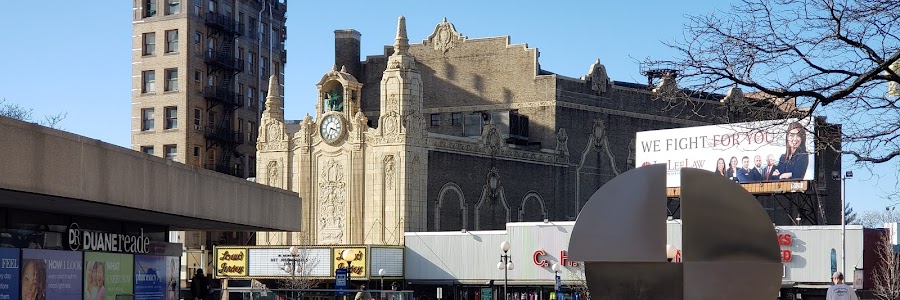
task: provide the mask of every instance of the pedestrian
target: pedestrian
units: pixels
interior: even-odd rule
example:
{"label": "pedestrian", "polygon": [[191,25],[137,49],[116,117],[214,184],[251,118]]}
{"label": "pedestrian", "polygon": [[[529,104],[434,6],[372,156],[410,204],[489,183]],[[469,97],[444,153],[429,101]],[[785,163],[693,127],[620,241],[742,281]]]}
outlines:
{"label": "pedestrian", "polygon": [[360,285],[359,290],[354,299],[355,300],[369,300],[372,298],[371,294],[367,289],[365,285],[363,284],[364,285]]}
{"label": "pedestrian", "polygon": [[858,300],[858,298],[853,287],[849,286],[844,283],[844,275],[840,272],[835,272],[832,277],[832,281],[834,284],[827,291],[826,296],[826,300]]}
{"label": "pedestrian", "polygon": [[207,300],[210,293],[210,283],[208,278],[204,274],[202,269],[197,269],[196,273],[192,280],[191,285],[191,291],[193,299],[198,300]]}

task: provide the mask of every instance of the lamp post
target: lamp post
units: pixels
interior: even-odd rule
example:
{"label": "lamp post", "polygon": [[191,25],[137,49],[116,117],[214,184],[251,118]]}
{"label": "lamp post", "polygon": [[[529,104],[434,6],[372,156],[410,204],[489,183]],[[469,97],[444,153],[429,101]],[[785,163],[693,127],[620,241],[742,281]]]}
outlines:
{"label": "lamp post", "polygon": [[514,264],[510,261],[511,257],[508,253],[510,249],[511,245],[508,241],[503,241],[500,245],[501,249],[503,252],[500,257],[501,257],[501,261],[497,264],[497,268],[504,271],[504,299],[508,299],[507,287],[508,285],[508,271],[514,269]]}
{"label": "lamp post", "polygon": [[385,272],[386,271],[382,268],[383,269],[379,269],[378,274],[380,277],[380,289],[383,290],[383,279]]}
{"label": "lamp post", "polygon": [[351,279],[352,267],[351,269],[352,263],[355,259],[356,255],[351,249],[347,249],[342,252],[341,256],[343,260],[347,262],[347,274],[348,288],[352,283]]}
{"label": "lamp post", "polygon": [[295,292],[296,286],[296,260],[297,262],[296,256],[298,255],[299,249],[298,247],[294,246],[293,246],[289,248],[289,252],[291,256],[291,285],[290,283],[292,298],[296,298]]}
{"label": "lamp post", "polygon": [[852,171],[846,171],[844,177],[840,177],[840,172],[836,171],[832,171],[832,176],[834,180],[840,180],[841,184],[841,238],[842,244],[841,249],[841,272],[844,272],[846,275],[846,214],[845,210],[846,206],[845,199],[846,194],[845,183],[846,179],[852,179],[853,175]]}
{"label": "lamp post", "polygon": [[559,273],[561,269],[561,268],[560,264],[555,262],[552,266],[551,268],[554,272],[555,276],[555,287],[556,299],[561,299],[560,291],[561,279]]}
{"label": "lamp post", "polygon": [[666,246],[666,253],[667,261],[672,263],[675,259],[677,255],[678,250],[675,246],[668,244]]}

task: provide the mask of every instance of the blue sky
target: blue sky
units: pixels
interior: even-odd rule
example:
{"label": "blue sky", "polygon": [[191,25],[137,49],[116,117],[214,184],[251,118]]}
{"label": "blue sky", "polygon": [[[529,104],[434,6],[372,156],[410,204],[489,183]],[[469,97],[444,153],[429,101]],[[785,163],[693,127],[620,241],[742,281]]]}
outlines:
{"label": "blue sky", "polygon": [[[334,30],[352,28],[362,32],[362,52],[364,56],[381,54],[384,45],[392,45],[398,16],[406,16],[410,43],[421,43],[444,17],[454,24],[457,30],[470,38],[510,36],[511,43],[525,43],[541,52],[539,61],[543,69],[570,77],[579,77],[585,74],[592,63],[599,57],[613,80],[643,83],[647,80],[639,73],[638,62],[646,58],[670,59],[675,53],[661,43],[681,37],[685,14],[702,14],[728,8],[730,1],[511,1],[345,1],[339,6],[326,1],[308,1],[292,0],[288,9],[288,31],[285,94],[286,117],[298,120],[314,109],[315,84],[334,62]],[[69,116],[60,124],[65,130],[125,147],[130,146],[130,137],[132,1],[85,2],[57,0],[53,1],[4,1],[0,7],[0,97],[34,109],[37,116],[66,112]],[[845,169],[854,171],[855,177],[847,182],[847,199],[857,211],[882,209],[891,203],[882,198],[883,190],[895,190],[895,163],[875,167],[872,171],[847,164],[845,158]]]}

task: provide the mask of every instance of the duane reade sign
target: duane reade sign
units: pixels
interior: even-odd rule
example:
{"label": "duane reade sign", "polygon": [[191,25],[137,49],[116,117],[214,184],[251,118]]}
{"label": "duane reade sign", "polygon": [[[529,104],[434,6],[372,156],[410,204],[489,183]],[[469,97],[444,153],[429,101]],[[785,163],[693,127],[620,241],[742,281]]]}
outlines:
{"label": "duane reade sign", "polygon": [[144,236],[142,228],[140,235],[130,235],[95,231],[81,230],[77,223],[72,223],[68,229],[68,243],[71,250],[114,252],[144,254],[149,253],[150,237]]}
{"label": "duane reade sign", "polygon": [[679,187],[681,169],[687,167],[712,171],[739,183],[750,183],[815,180],[814,169],[814,128],[809,119],[784,119],[753,122],[714,125],[638,132],[635,141],[635,161],[636,167],[662,163],[667,164],[667,187]]}

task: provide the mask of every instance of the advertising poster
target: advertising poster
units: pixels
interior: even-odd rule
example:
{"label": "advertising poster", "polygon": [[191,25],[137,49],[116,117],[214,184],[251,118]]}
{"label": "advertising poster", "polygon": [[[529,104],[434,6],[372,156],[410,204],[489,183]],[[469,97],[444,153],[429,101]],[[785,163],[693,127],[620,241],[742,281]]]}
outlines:
{"label": "advertising poster", "polygon": [[84,255],[84,300],[116,300],[116,295],[125,295],[134,293],[133,288],[134,271],[133,256],[129,254],[86,252]]}
{"label": "advertising poster", "polygon": [[16,248],[0,248],[0,299],[19,299],[19,268],[20,262],[19,258],[20,250]]}
{"label": "advertising poster", "polygon": [[702,169],[714,172],[739,183],[794,181],[814,180],[814,127],[808,119],[788,119],[692,127],[638,132],[635,141],[635,167],[663,163],[667,165],[667,187],[678,187],[680,183],[680,170],[685,167]]}
{"label": "advertising poster", "polygon": [[134,300],[166,300],[167,271],[167,262],[166,257],[158,256],[152,256],[136,255],[134,258],[135,261],[134,266]]}
{"label": "advertising poster", "polygon": [[22,249],[21,274],[21,292],[22,299],[66,300],[81,299],[82,295],[82,252],[33,249]]}

